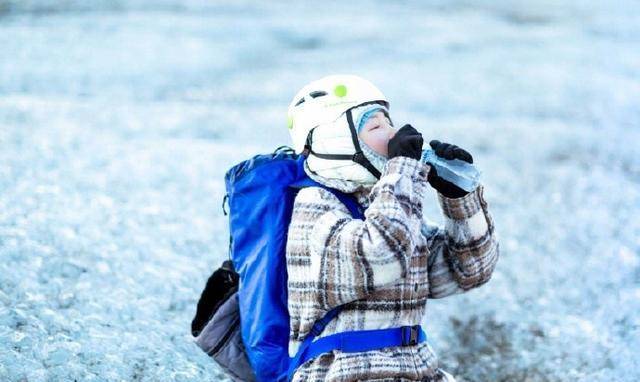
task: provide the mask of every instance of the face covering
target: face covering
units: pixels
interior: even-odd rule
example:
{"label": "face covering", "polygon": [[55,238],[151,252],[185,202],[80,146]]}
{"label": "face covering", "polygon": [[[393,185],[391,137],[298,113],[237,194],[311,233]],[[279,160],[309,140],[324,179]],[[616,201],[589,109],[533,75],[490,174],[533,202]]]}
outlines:
{"label": "face covering", "polygon": [[382,173],[385,165],[388,160],[388,158],[378,153],[365,143],[362,139],[358,138],[359,139],[359,143],[363,152],[364,156],[368,159],[375,168]]}

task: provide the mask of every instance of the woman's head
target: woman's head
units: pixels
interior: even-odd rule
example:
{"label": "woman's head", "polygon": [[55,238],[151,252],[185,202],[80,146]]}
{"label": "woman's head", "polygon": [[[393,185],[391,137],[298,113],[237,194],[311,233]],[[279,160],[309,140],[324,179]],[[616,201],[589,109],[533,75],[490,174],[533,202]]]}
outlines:
{"label": "woman's head", "polygon": [[293,98],[288,108],[288,125],[295,151],[299,153],[306,152],[305,171],[309,174],[317,175],[316,180],[320,178],[341,180],[353,185],[371,185],[376,182],[386,162],[387,146],[389,140],[395,132],[388,116],[389,104],[382,92],[370,82],[360,77],[351,75],[331,75],[312,82],[304,86]]}

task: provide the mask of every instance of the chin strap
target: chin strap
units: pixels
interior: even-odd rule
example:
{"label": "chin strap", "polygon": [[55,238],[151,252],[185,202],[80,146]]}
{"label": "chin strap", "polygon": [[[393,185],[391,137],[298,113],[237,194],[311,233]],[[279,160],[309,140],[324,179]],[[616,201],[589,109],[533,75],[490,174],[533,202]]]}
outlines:
{"label": "chin strap", "polygon": [[[359,143],[356,129],[353,120],[351,109],[348,109],[346,113],[347,120],[349,127],[353,144],[356,151],[353,155],[345,154],[328,154],[315,152],[312,148],[312,137],[315,127],[309,131],[305,144],[303,153],[311,154],[319,158],[335,160],[350,160],[365,167],[376,179],[379,179],[381,175],[380,171],[374,167],[364,154]],[[369,104],[379,103],[376,101],[370,101],[357,106],[361,106]]]}

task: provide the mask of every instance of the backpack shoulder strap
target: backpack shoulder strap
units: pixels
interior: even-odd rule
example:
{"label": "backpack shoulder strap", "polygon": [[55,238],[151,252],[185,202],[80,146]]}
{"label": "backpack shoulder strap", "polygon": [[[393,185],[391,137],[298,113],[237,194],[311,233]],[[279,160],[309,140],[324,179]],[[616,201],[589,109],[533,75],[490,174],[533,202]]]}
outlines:
{"label": "backpack shoulder strap", "polygon": [[364,211],[362,207],[353,195],[344,193],[340,191],[326,186],[322,186],[322,187],[336,196],[347,208],[350,212],[353,218],[358,219],[364,220]]}

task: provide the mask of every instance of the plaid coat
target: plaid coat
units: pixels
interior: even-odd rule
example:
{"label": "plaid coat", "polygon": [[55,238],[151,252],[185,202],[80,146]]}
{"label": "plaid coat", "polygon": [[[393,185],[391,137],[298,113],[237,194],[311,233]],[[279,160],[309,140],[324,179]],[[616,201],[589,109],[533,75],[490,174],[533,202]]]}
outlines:
{"label": "plaid coat", "polygon": [[[369,188],[353,193],[366,209],[364,221],[352,218],[348,210],[333,194],[319,187],[310,187],[301,190],[296,197],[287,240],[288,299],[290,318],[289,355],[293,356],[315,321],[336,306],[346,304],[343,310],[325,329],[319,337],[345,331],[377,329],[420,324],[424,316],[427,299],[444,297],[466,291],[484,284],[490,279],[499,255],[499,246],[481,185],[464,197],[453,199],[438,195],[445,222],[442,228],[422,217],[422,204],[429,187],[427,176],[430,166],[408,157],[397,157],[388,160],[378,182]],[[348,353],[333,351],[306,362],[295,373],[293,381],[442,381],[446,379],[428,342],[412,346],[392,347],[368,352]]]}

